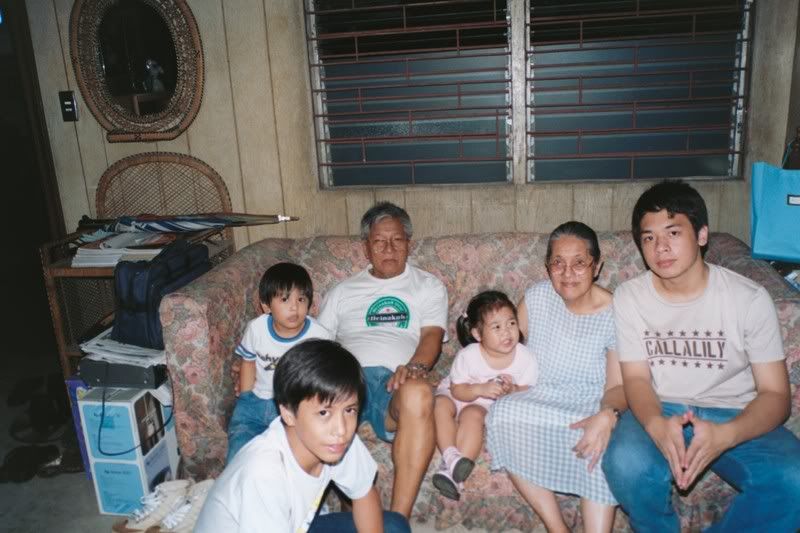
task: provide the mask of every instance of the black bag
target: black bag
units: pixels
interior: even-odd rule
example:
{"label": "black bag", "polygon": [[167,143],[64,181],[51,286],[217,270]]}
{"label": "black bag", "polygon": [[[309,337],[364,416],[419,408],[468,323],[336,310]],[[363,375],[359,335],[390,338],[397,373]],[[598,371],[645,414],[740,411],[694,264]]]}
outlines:
{"label": "black bag", "polygon": [[207,247],[197,243],[191,244],[181,239],[166,246],[163,251],[149,261],[121,261],[116,266],[114,274],[115,296],[116,301],[115,318],[111,338],[119,342],[150,348],[159,349],[164,348],[159,311],[159,305],[163,296],[182,287],[212,268]]}

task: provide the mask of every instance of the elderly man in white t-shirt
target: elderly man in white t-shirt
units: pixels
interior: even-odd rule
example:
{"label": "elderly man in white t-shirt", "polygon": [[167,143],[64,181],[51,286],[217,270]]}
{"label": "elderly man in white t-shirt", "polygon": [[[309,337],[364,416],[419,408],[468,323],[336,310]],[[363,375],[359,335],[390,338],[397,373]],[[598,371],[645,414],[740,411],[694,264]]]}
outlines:
{"label": "elderly man in white t-shirt", "polygon": [[384,201],[375,205],[364,214],[360,225],[365,253],[370,262],[367,269],[340,283],[327,294],[318,318],[319,322],[332,333],[338,341],[354,354],[363,367],[368,388],[361,419],[370,423],[379,438],[393,443],[394,478],[391,510],[410,516],[421,482],[434,450],[433,392],[425,377],[440,353],[447,326],[447,294],[444,285],[436,277],[407,263],[412,226],[406,210]]}
{"label": "elderly man in white t-shirt", "polygon": [[720,521],[705,531],[798,531],[800,524],[800,440],[782,424],[790,412],[790,389],[777,315],[772,301],[764,287],[725,268],[704,262],[703,256],[708,240],[708,215],[704,201],[694,188],[681,181],[666,181],[649,188],[637,201],[632,218],[633,234],[650,271],[619,286],[614,295],[617,346],[623,374],[623,384],[630,408],[617,424],[602,462],[612,492],[630,518],[635,531],[679,531],[679,520],[671,502],[672,483],[682,490],[689,490],[708,467],[739,492]]}

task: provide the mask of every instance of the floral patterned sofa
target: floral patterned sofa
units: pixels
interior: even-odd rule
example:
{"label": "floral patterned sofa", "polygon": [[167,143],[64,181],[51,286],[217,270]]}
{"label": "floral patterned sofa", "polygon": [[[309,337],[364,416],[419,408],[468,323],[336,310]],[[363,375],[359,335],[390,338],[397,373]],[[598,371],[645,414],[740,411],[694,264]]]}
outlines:
{"label": "floral patterned sofa", "polygon": [[[168,365],[173,384],[176,421],[184,475],[198,480],[218,475],[223,468],[227,445],[226,428],[234,402],[233,385],[230,372],[234,348],[246,324],[256,311],[258,281],[266,268],[278,261],[294,261],[308,268],[315,285],[313,315],[326,292],[338,282],[364,268],[367,262],[356,237],[319,237],[302,239],[267,239],[245,247],[209,273],[163,300],[161,311]],[[413,242],[409,261],[441,278],[449,292],[450,339],[435,369],[436,378],[446,373],[458,348],[453,325],[472,295],[488,287],[506,291],[516,302],[527,286],[547,276],[543,265],[547,235],[534,233],[500,233],[423,238]],[[457,524],[494,531],[545,531],[542,524],[516,492],[503,472],[489,472],[490,458],[484,451],[472,476],[468,479],[460,503],[441,498],[429,481],[439,457],[434,457],[415,504],[414,517],[418,522],[431,523],[441,529]],[[800,435],[800,296],[766,262],[750,259],[748,246],[727,234],[712,234],[707,259],[747,276],[766,287],[777,304],[793,387],[793,411],[787,426]],[[689,496],[678,498],[684,530],[700,530],[722,514],[734,492],[713,474],[708,474]],[[599,283],[611,289],[643,271],[641,258],[628,232],[606,232],[599,235],[605,261]],[[379,463],[379,484],[385,505],[389,503],[392,469],[389,446],[377,440],[367,424],[358,431]],[[577,498],[565,496],[559,499],[571,530],[580,527]],[[624,514],[617,513],[616,530],[629,530]]]}

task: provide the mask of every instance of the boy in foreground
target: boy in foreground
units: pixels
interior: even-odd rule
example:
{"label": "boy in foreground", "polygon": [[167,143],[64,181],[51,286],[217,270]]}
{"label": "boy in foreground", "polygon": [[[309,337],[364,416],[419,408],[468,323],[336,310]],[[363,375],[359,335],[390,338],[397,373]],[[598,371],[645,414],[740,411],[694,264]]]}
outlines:
{"label": "boy in foreground", "polygon": [[619,286],[614,295],[614,311],[624,388],[630,408],[619,420],[603,458],[603,469],[610,487],[637,531],[679,531],[679,520],[671,502],[672,482],[682,491],[689,490],[708,468],[739,492],[720,521],[705,531],[797,531],[800,519],[800,440],[782,425],[790,412],[790,389],[777,314],[771,298],[762,286],[729,270],[703,261],[708,239],[708,216],[704,201],[694,188],[681,181],[666,181],[649,188],[637,201],[632,216],[633,236],[650,271]]}
{"label": "boy in foreground", "polygon": [[[359,410],[365,393],[365,384],[359,363],[349,352],[335,342],[324,340],[309,340],[292,347],[278,362],[274,377],[274,397],[281,415],[274,420],[266,431],[252,440],[239,451],[217,480],[207,498],[195,529],[199,533],[272,531],[277,532],[410,532],[406,519],[397,513],[383,512],[377,491],[373,485],[377,470],[376,463],[356,434]],[[317,516],[324,492],[331,480],[352,500],[352,513],[333,513]]]}

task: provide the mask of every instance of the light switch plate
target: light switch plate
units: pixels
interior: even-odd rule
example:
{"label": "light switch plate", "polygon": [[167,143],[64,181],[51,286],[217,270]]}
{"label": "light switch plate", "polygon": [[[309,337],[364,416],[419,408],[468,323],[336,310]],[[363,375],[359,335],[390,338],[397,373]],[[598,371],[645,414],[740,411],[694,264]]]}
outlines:
{"label": "light switch plate", "polygon": [[59,98],[63,121],[78,121],[78,115],[74,92],[72,91],[59,91]]}

